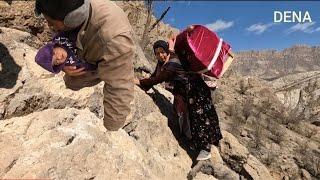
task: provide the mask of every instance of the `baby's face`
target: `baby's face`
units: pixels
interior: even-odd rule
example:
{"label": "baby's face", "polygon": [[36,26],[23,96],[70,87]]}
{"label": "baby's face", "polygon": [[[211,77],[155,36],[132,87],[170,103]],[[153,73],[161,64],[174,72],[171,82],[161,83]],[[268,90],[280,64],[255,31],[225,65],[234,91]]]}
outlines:
{"label": "baby's face", "polygon": [[66,61],[67,57],[67,53],[63,48],[59,47],[54,47],[53,51],[53,55],[52,60],[53,65],[58,65],[62,64]]}

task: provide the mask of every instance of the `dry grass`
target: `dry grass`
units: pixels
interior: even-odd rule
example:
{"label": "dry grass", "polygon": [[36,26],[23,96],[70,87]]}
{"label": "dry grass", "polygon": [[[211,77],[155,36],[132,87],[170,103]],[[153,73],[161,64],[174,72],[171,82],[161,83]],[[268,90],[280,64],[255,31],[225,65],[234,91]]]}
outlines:
{"label": "dry grass", "polygon": [[239,93],[242,95],[244,95],[249,88],[248,83],[246,79],[242,79],[239,83]]}
{"label": "dry grass", "polygon": [[302,168],[306,169],[311,175],[317,178],[320,178],[320,153],[315,150],[310,149],[309,145],[307,141],[302,142],[298,143],[299,145],[298,149],[297,150],[297,154],[295,157],[296,162],[299,167]]}
{"label": "dry grass", "polygon": [[262,142],[264,135],[263,129],[262,125],[258,122],[254,122],[253,125],[254,132],[253,130],[254,139],[253,144],[254,142],[254,148],[259,149],[260,149],[263,144]]}
{"label": "dry grass", "polygon": [[267,165],[269,167],[276,162],[277,158],[277,154],[274,150],[270,150],[270,152],[269,150],[264,158],[262,158],[262,160],[263,164]]}
{"label": "dry grass", "polygon": [[285,134],[285,129],[281,127],[281,125],[275,122],[271,121],[269,121],[268,126],[269,127],[267,127],[270,132],[270,139],[272,139],[275,143],[280,144],[283,140],[284,142]]}

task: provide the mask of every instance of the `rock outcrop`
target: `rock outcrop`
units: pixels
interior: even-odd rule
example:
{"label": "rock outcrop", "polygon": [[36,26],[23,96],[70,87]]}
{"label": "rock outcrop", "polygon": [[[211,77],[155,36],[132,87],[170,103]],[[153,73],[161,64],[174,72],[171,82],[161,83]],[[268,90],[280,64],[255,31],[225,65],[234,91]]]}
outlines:
{"label": "rock outcrop", "polygon": [[[62,79],[63,74],[55,75],[46,72],[34,63],[35,49],[51,38],[43,19],[36,19],[33,15],[33,2],[13,1],[0,1],[0,25],[11,29],[0,27],[0,174],[0,178],[39,178],[62,179],[125,179],[270,179],[319,179],[320,160],[319,85],[317,72],[294,74],[275,80],[275,78],[291,73],[314,70],[320,66],[314,61],[319,59],[319,47],[296,46],[280,52],[266,51],[237,53],[237,61],[218,83],[218,88],[214,94],[215,104],[219,115],[224,137],[219,148],[212,147],[212,160],[192,166],[194,156],[178,133],[172,110],[172,95],[159,85],[147,93],[136,87],[133,108],[133,121],[117,132],[106,132],[102,125],[102,83],[96,86],[76,91],[67,90]],[[146,18],[146,10],[142,2],[117,2],[125,11],[136,33],[135,40],[138,45],[142,35]],[[134,61],[135,70],[143,73],[153,71],[149,44],[145,50],[138,46]],[[164,38],[175,29],[161,23],[150,35],[151,41]],[[250,76],[246,76],[246,68],[250,62]],[[282,65],[282,60],[294,59],[289,63]]]}
{"label": "rock outcrop", "polygon": [[319,70],[320,46],[315,46],[311,47],[306,45],[298,45],[285,49],[282,51],[271,50],[259,51],[245,51],[236,53],[237,62],[234,68],[237,72],[243,75],[247,75],[254,76],[268,80],[272,80],[286,75],[303,72]]}
{"label": "rock outcrop", "polygon": [[[192,160],[184,143],[177,134],[172,108],[172,95],[160,86],[155,87],[153,91],[146,93],[137,87],[135,89],[135,98],[133,106],[133,120],[125,128],[115,132],[108,132],[104,129],[102,121],[102,84],[76,91],[66,89],[61,75],[53,75],[40,68],[34,61],[35,49],[20,41],[31,34],[7,28],[1,28],[0,36],[2,48],[0,52],[1,63],[1,90],[0,153],[0,178],[41,178],[64,179],[104,179],[110,177],[118,179],[185,179],[191,168]],[[213,173],[205,174],[201,173],[195,174],[194,179],[212,179],[226,177],[236,179],[242,175],[242,171],[238,171],[228,163],[230,157],[223,155],[229,153],[238,154],[238,148],[243,148],[239,143],[237,148],[216,150],[213,155],[218,159],[221,152],[220,165],[213,165]],[[246,172],[256,179],[263,178],[255,175],[259,165],[254,170]],[[10,72],[12,66],[16,66],[17,72]],[[225,132],[226,136],[235,139],[232,135]],[[126,132],[128,126],[132,126],[130,131]],[[8,82],[12,82],[11,86],[7,86]],[[252,156],[248,153],[248,157]]]}
{"label": "rock outcrop", "polygon": [[[305,74],[291,75],[275,81],[274,83],[262,80],[255,77],[243,77],[233,74],[220,80],[218,89],[215,95],[215,100],[219,115],[222,120],[222,125],[238,139],[248,150],[253,155],[266,165],[272,176],[278,179],[284,177],[297,178],[301,178],[301,169],[307,170],[313,178],[318,178],[320,174],[317,170],[320,166],[319,162],[320,158],[319,153],[319,139],[320,128],[316,125],[318,121],[319,115],[318,91],[319,87],[317,82],[318,77],[314,76],[318,72],[311,72]],[[231,164],[239,166],[237,163],[232,162]],[[291,88],[282,88],[289,86]]]}

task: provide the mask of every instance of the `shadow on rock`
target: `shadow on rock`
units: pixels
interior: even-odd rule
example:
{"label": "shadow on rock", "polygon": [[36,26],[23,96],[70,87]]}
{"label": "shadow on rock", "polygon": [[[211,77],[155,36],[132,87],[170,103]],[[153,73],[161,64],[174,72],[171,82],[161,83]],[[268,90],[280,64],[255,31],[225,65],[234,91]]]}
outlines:
{"label": "shadow on rock", "polygon": [[12,5],[12,1],[14,0],[3,0],[6,2],[10,5]]}
{"label": "shadow on rock", "polygon": [[197,163],[196,158],[198,154],[198,153],[190,149],[189,141],[180,133],[179,123],[178,122],[177,117],[173,111],[173,106],[171,102],[162,94],[157,90],[158,89],[153,88],[154,93],[148,93],[149,96],[153,99],[155,103],[159,108],[162,114],[168,118],[168,125],[172,132],[175,138],[178,142],[181,148],[182,148],[187,152],[193,163],[190,167],[194,167]]}
{"label": "shadow on rock", "polygon": [[15,62],[13,58],[10,54],[7,48],[4,44],[0,43],[0,88],[4,88],[8,89],[13,88],[16,84],[18,77],[18,75],[22,68],[18,65]]}

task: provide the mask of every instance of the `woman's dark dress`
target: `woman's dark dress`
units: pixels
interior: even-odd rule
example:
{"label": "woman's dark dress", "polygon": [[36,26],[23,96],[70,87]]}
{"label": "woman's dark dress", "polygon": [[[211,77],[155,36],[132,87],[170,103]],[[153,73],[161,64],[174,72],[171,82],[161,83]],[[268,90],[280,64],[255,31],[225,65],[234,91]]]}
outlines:
{"label": "woman's dark dress", "polygon": [[155,71],[150,78],[140,80],[140,86],[145,90],[149,90],[152,86],[162,82],[167,82],[173,86],[172,92],[174,96],[174,107],[175,111],[178,116],[181,130],[188,138],[191,130],[191,146],[197,150],[205,150],[210,151],[211,145],[218,145],[219,141],[222,137],[217,114],[212,102],[210,89],[199,74],[190,74],[185,72],[179,60],[174,57],[164,64],[159,61]]}

